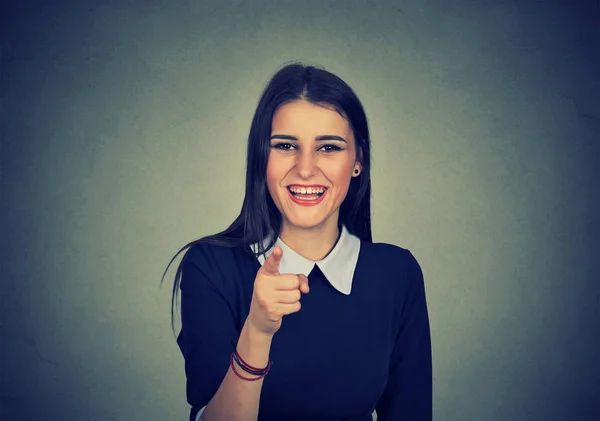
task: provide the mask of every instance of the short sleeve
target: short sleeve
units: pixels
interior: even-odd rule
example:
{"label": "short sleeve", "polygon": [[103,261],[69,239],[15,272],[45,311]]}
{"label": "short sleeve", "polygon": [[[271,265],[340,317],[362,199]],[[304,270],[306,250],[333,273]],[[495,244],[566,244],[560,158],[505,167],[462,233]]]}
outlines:
{"label": "short sleeve", "polygon": [[420,266],[412,254],[408,252],[407,264],[404,294],[400,295],[402,309],[400,313],[401,318],[390,363],[388,383],[384,392],[376,407],[378,421],[393,421],[397,420],[428,421],[432,420],[432,364],[430,331],[423,276]]}
{"label": "short sleeve", "polygon": [[233,312],[226,296],[218,286],[221,280],[212,274],[220,271],[210,270],[219,264],[212,256],[199,246],[195,246],[189,250],[182,262],[181,277],[181,317],[182,327],[177,340],[185,361],[186,385],[187,400],[192,407],[190,419],[194,420],[198,411],[207,405],[218,389],[229,368],[229,357],[234,348],[239,336]]}

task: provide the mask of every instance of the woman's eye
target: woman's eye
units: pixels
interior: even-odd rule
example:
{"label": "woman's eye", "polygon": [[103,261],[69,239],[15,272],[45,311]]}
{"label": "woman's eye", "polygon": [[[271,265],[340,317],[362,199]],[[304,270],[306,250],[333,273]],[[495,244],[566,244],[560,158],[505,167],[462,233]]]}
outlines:
{"label": "woman's eye", "polygon": [[324,145],[321,149],[325,151],[326,152],[330,152],[337,151],[341,150],[341,148],[335,145],[327,144],[328,145]]}
{"label": "woman's eye", "polygon": [[[272,148],[277,149],[284,151],[290,151],[298,148],[296,146],[290,143],[278,143],[271,146]],[[319,150],[326,152],[330,152],[339,151],[343,149],[333,144],[332,144],[327,144],[320,147]]]}

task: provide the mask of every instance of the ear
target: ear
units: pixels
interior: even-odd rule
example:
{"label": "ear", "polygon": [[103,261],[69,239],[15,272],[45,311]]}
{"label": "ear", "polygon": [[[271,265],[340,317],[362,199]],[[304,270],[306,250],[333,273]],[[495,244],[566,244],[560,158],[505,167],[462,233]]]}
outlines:
{"label": "ear", "polygon": [[363,153],[362,147],[358,146],[357,151],[358,159],[356,163],[355,168],[357,168],[362,172]]}

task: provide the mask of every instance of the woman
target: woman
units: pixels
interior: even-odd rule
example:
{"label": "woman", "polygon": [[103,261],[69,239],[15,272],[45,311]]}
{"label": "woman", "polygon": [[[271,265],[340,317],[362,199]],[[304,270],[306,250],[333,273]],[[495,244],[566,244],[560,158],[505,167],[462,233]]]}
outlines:
{"label": "woman", "polygon": [[431,351],[430,334],[422,271],[410,252],[394,245],[372,242],[370,216],[370,153],[368,123],[361,103],[350,87],[337,76],[318,68],[293,63],[276,72],[263,93],[251,124],[248,146],[245,200],[240,214],[227,230],[188,244],[181,251],[188,249],[177,271],[173,292],[174,301],[180,287],[182,328],[177,340],[185,360],[188,402],[192,405],[190,420],[214,421],[219,420],[369,420],[376,409],[379,421],[432,419]]}

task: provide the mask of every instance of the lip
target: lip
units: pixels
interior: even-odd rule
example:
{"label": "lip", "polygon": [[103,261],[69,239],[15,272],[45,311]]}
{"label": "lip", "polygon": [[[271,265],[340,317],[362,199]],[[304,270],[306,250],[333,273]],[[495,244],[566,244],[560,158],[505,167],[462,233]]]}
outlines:
{"label": "lip", "polygon": [[[326,187],[324,192],[321,196],[316,199],[312,200],[305,200],[297,199],[291,192],[287,187],[286,189],[289,196],[293,202],[301,206],[313,206],[317,205],[322,202],[328,191]],[[324,188],[324,186],[316,185],[304,186],[306,185],[290,185],[289,187],[319,187]]]}
{"label": "lip", "polygon": [[296,187],[303,188],[301,187],[308,188],[322,188],[327,189],[325,186],[321,185],[311,185],[295,184],[291,184],[287,186],[287,188]]}

